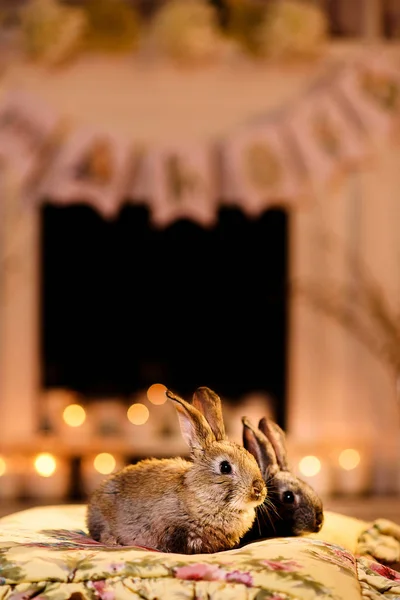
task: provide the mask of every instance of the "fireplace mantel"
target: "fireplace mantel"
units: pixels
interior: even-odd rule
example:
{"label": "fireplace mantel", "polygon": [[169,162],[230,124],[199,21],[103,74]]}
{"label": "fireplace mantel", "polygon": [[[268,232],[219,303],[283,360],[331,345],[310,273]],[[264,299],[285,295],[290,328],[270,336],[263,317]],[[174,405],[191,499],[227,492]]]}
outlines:
{"label": "fireplace mantel", "polygon": [[284,64],[266,64],[242,58],[203,68],[180,68],[166,62],[139,60],[128,57],[93,55],[84,56],[71,65],[53,70],[19,61],[0,80],[0,89],[21,89],[36,95],[57,112],[70,119],[79,126],[101,128],[142,143],[168,144],[172,140],[186,142],[212,140],[230,133],[250,120],[264,116],[270,111],[295,102],[301,94],[321,76],[327,75],[330,67],[363,56],[369,48],[373,54],[383,51],[385,56],[397,56],[398,45],[378,43],[370,46],[360,42],[332,42],[321,57],[312,61]]}

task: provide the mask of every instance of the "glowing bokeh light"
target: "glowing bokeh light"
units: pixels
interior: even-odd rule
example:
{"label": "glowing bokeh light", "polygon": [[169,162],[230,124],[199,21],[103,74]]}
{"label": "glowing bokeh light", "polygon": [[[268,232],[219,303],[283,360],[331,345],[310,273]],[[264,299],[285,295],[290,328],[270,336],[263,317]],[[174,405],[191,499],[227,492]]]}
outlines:
{"label": "glowing bokeh light", "polygon": [[57,466],[56,460],[55,460],[54,456],[48,453],[41,453],[35,458],[34,465],[35,469],[40,476],[45,477],[49,477],[54,474]]}
{"label": "glowing bokeh light", "polygon": [[299,463],[299,469],[302,474],[309,477],[313,477],[319,473],[321,469],[321,462],[316,456],[310,455],[302,458]]}
{"label": "glowing bokeh light", "polygon": [[360,455],[358,451],[354,449],[349,448],[342,451],[339,456],[338,460],[340,467],[344,469],[349,471],[355,469],[359,464],[361,460]]}
{"label": "glowing bokeh light", "polygon": [[66,424],[71,427],[77,427],[81,426],[84,422],[86,418],[86,413],[84,409],[81,405],[75,404],[71,404],[66,407],[63,412],[63,419]]}
{"label": "glowing bokeh light", "polygon": [[165,403],[167,399],[165,394],[167,387],[162,384],[157,383],[150,386],[147,391],[147,397],[150,402],[155,405],[161,405]]}
{"label": "glowing bokeh light", "polygon": [[3,476],[6,472],[7,469],[6,462],[3,457],[0,456],[0,476]]}
{"label": "glowing bokeh light", "polygon": [[130,422],[135,425],[142,425],[146,423],[150,415],[149,410],[144,404],[139,403],[135,403],[129,407],[127,412],[127,416]]}
{"label": "glowing bokeh light", "polygon": [[116,461],[113,455],[108,453],[99,453],[95,458],[93,462],[94,467],[96,471],[103,475],[107,475],[113,472],[116,466]]}

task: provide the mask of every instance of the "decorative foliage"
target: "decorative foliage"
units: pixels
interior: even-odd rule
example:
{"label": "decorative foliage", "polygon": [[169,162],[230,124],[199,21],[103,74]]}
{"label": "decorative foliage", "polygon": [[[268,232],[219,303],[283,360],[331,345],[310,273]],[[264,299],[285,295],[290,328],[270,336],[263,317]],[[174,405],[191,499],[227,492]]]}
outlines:
{"label": "decorative foliage", "polygon": [[285,59],[294,57],[307,58],[319,52],[327,36],[327,22],[324,13],[320,7],[306,0],[272,0],[268,2],[257,0],[227,0],[229,8],[228,33],[241,44],[244,50],[254,55],[277,59]]}
{"label": "decorative foliage", "polygon": [[182,63],[205,63],[218,57],[222,49],[222,39],[217,20],[216,10],[204,0],[171,0],[162,7],[154,17],[151,28],[151,44],[158,54],[165,55]]}
{"label": "decorative foliage", "polygon": [[137,48],[139,42],[141,30],[141,25],[139,16],[137,12],[123,0],[89,0],[84,4],[87,15],[88,25],[88,30],[86,38],[86,46],[90,49],[101,51],[112,51],[122,52],[131,50]]}
{"label": "decorative foliage", "polygon": [[266,18],[267,11],[267,7],[266,3],[253,0],[227,0],[229,11],[227,30],[229,35],[238,42],[241,47],[247,52],[254,55],[259,54],[259,37],[258,33],[260,25]]}
{"label": "decorative foliage", "polygon": [[[367,349],[387,366],[398,378],[400,371],[400,316],[395,309],[392,309],[390,301],[381,285],[363,262],[361,256],[345,248],[344,256],[349,272],[354,274],[354,281],[347,283],[320,281],[322,282],[299,282],[293,285],[293,292],[307,300],[314,308],[333,319],[358,339]],[[325,248],[332,248],[332,238],[324,236],[322,240]]]}
{"label": "decorative foliage", "polygon": [[23,46],[29,57],[43,62],[49,65],[56,65],[73,57],[82,46],[87,24],[85,13],[82,9],[62,6],[55,0],[33,0],[21,11],[21,24],[23,39]]}
{"label": "decorative foliage", "polygon": [[318,53],[326,36],[326,20],[322,9],[306,0],[225,0],[221,3],[208,0],[158,0],[148,4],[145,19],[142,2],[129,2],[125,0],[86,0],[72,5],[61,0],[27,0],[13,8],[12,17],[9,9],[0,11],[0,50],[3,55],[3,40],[9,38],[11,21],[12,44],[21,37],[22,47],[30,58],[53,66],[75,57],[79,51],[114,52],[130,52],[144,45],[154,51],[157,57],[165,56],[179,63],[194,64],[207,64],[211,61],[235,54],[240,50],[245,54],[275,58],[307,57]]}
{"label": "decorative foliage", "polygon": [[281,0],[277,2],[273,2],[269,5],[265,16],[257,30],[257,45],[259,53],[273,59],[308,58],[315,56],[322,50],[324,43],[327,39],[327,19],[321,8],[307,0]]}

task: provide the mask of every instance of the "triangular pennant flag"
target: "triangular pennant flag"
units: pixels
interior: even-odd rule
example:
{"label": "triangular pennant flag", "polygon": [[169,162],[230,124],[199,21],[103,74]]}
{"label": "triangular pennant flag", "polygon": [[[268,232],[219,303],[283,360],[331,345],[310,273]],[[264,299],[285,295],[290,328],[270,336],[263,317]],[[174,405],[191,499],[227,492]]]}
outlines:
{"label": "triangular pennant flag", "polygon": [[227,204],[238,205],[250,216],[255,217],[270,206],[276,204],[294,202],[303,194],[302,171],[282,121],[274,122],[267,121],[256,125],[249,126],[236,132],[226,139],[221,146],[222,190],[222,203]]}
{"label": "triangular pennant flag", "polygon": [[0,163],[4,163],[11,167],[19,181],[23,186],[36,169],[36,164],[40,160],[42,151],[46,148],[48,139],[53,135],[61,119],[38,99],[22,92],[9,92],[0,102]]}
{"label": "triangular pennant flag", "polygon": [[316,106],[316,113],[313,119],[313,130],[320,141],[326,153],[341,167],[357,167],[363,164],[369,156],[369,150],[368,141],[365,135],[358,125],[344,109],[331,92],[329,87],[318,95]]}
{"label": "triangular pennant flag", "polygon": [[136,201],[144,201],[149,206],[154,224],[159,227],[165,226],[178,219],[184,218],[199,222],[204,226],[212,226],[216,220],[216,213],[217,197],[216,193],[215,160],[213,153],[213,148],[206,145],[197,144],[192,146],[180,145],[174,145],[155,148],[149,148],[142,158],[136,181],[129,195]]}
{"label": "triangular pennant flag", "polygon": [[338,99],[357,122],[364,132],[372,138],[391,134],[394,128],[395,120],[399,118],[400,112],[400,71],[386,61],[371,56],[368,58],[343,68],[338,75],[334,84],[335,91]]}
{"label": "triangular pennant flag", "polygon": [[42,195],[46,195],[51,201],[61,204],[74,203],[86,203],[91,205],[107,218],[114,216],[118,211],[123,200],[130,166],[131,152],[130,144],[111,134],[100,131],[96,132],[86,129],[74,131],[67,139],[48,177],[43,186]]}
{"label": "triangular pennant flag", "polygon": [[286,121],[287,127],[294,139],[314,191],[331,182],[347,167],[361,164],[368,154],[366,137],[357,125],[344,111],[331,93],[329,88],[312,92],[301,101],[288,113]]}

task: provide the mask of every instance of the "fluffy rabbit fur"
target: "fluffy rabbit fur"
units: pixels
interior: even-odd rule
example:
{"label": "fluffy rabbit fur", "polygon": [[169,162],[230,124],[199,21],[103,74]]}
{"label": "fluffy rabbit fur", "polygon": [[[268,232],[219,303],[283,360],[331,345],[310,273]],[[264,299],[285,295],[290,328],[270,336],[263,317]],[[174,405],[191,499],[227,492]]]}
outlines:
{"label": "fluffy rabbit fur", "polygon": [[251,529],[247,532],[242,540],[241,545],[257,540],[265,538],[291,536],[295,536],[307,533],[317,532],[321,529],[323,522],[323,508],[322,501],[312,487],[291,472],[288,465],[285,435],[281,428],[271,420],[264,418],[260,420],[258,429],[254,428],[247,418],[243,416],[243,445],[256,459],[259,465],[268,489],[268,496],[263,505],[257,509],[257,517]]}
{"label": "fluffy rabbit fur", "polygon": [[196,407],[169,391],[165,393],[177,410],[182,434],[191,449],[191,461],[180,458],[162,459],[147,459],[126,467],[104,481],[91,497],[87,508],[87,523],[90,534],[93,538],[107,545],[138,545],[163,551],[190,554],[215,552],[233,548],[254,522],[256,507],[262,504],[266,496],[266,487],[255,458],[243,447],[227,440],[222,415],[219,397],[207,387],[199,387],[194,394],[194,400],[208,405],[208,421]]}

